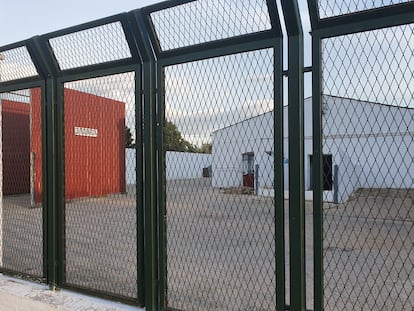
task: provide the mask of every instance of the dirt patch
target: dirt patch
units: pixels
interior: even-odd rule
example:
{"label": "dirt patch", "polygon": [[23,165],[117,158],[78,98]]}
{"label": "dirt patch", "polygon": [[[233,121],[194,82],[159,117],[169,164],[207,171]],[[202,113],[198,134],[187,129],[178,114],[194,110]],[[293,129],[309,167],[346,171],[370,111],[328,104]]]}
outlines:
{"label": "dirt patch", "polygon": [[254,193],[254,188],[248,187],[233,187],[229,188],[224,188],[223,191],[224,194],[229,194],[246,195],[253,195]]}
{"label": "dirt patch", "polygon": [[364,198],[380,198],[397,199],[395,198],[404,199],[409,199],[414,200],[414,189],[406,189],[386,188],[359,188],[350,196],[349,201]]}

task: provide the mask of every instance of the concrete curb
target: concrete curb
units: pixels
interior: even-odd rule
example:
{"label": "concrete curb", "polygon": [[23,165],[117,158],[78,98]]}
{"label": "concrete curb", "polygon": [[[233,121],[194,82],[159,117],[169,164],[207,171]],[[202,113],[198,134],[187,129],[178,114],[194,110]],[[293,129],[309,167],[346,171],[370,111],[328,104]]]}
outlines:
{"label": "concrete curb", "polygon": [[13,278],[0,274],[0,311],[52,311],[54,310],[69,311],[141,311],[145,310],[139,308],[101,299],[91,297],[79,294],[66,290],[50,291],[47,285],[33,283],[19,279]]}

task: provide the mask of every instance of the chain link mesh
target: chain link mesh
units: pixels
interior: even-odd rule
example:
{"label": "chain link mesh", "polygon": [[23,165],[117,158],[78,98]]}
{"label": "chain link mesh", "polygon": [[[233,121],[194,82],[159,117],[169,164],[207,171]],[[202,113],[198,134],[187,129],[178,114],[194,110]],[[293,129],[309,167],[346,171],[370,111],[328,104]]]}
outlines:
{"label": "chain link mesh", "polygon": [[243,1],[231,0],[214,0],[212,1],[200,0],[151,13],[151,17],[155,27],[162,50],[169,50],[231,37],[267,30],[271,28],[269,16],[266,1],[262,0],[247,0]]}
{"label": "chain link mesh", "polygon": [[37,71],[34,65],[26,47],[24,46],[0,52],[0,82],[16,80],[36,76],[38,75]]}
{"label": "chain link mesh", "polygon": [[65,187],[66,203],[65,207],[66,221],[66,283],[76,287],[85,288],[122,297],[137,298],[137,220],[136,213],[137,207],[135,166],[136,168],[135,145],[135,78],[133,72],[66,83],[64,91],[65,139]]}
{"label": "chain link mesh", "polygon": [[60,67],[63,70],[76,68],[91,65],[129,58],[132,56],[120,22],[116,22],[100,26],[50,39],[50,43]]}
{"label": "chain link mesh", "polygon": [[331,170],[333,181],[332,191],[324,191],[324,259],[325,305],[327,310],[412,310],[414,306],[414,226],[413,199],[414,165],[412,156],[414,152],[414,105],[413,78],[414,59],[413,54],[414,24],[331,38],[323,40],[323,144],[324,160],[331,156],[333,162],[328,165],[324,164],[324,170]]}
{"label": "chain link mesh", "polygon": [[[275,273],[274,201],[272,196],[256,195],[254,191],[273,192],[273,158],[266,154],[273,152],[273,50],[269,49],[165,67],[165,110],[164,147],[166,154],[167,292],[168,307],[183,310],[270,310],[275,308]],[[254,177],[261,182],[259,189]]]}
{"label": "chain link mesh", "polygon": [[2,138],[1,142],[2,154],[1,158],[2,176],[0,181],[2,186],[1,192],[2,200],[0,207],[0,268],[39,278],[43,278],[43,229],[41,193],[36,191],[41,185],[43,179],[35,174],[41,172],[41,144],[42,138],[41,126],[40,89],[32,89],[0,94],[1,112],[1,128]]}
{"label": "chain link mesh", "polygon": [[380,8],[397,4],[412,2],[414,0],[350,0],[334,0],[336,1],[328,0],[319,0],[318,2],[320,18],[325,18],[347,14],[373,9]]}

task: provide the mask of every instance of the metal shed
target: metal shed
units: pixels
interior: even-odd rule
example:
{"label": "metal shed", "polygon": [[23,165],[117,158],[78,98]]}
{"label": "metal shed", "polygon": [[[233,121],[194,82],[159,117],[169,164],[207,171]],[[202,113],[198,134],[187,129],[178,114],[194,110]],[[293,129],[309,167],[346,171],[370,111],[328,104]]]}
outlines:
{"label": "metal shed", "polygon": [[[125,104],[122,102],[91,94],[71,89],[64,89],[65,113],[65,189],[66,199],[72,199],[81,197],[98,196],[114,193],[122,193],[126,192],[125,167]],[[2,100],[3,159],[4,172],[3,177],[3,184],[4,194],[30,193],[33,189],[35,202],[42,202],[42,150],[41,127],[41,98],[40,89],[32,89],[30,103],[25,103],[9,100]]]}

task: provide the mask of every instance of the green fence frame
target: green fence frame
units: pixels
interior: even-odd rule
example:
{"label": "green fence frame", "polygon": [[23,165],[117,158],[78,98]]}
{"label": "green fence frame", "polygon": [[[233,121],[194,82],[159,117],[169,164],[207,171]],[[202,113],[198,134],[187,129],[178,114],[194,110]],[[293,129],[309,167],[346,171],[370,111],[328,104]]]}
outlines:
{"label": "green fence frame", "polygon": [[[144,129],[136,135],[141,138],[146,150],[144,154],[137,153],[138,160],[144,160],[145,165],[141,168],[144,180],[137,183],[137,193],[142,194],[145,208],[136,212],[139,220],[137,232],[142,234],[142,238],[137,241],[140,254],[146,253],[144,257],[139,256],[139,279],[144,281],[139,282],[138,304],[152,310],[162,308],[165,281],[159,271],[165,269],[164,195],[162,166],[164,160],[160,151],[162,143],[163,101],[161,96],[163,85],[163,66],[227,55],[237,52],[244,52],[266,48],[273,48],[275,52],[275,85],[279,86],[274,88],[275,110],[274,114],[275,136],[275,163],[283,163],[283,129],[276,125],[283,124],[282,94],[283,40],[276,1],[266,0],[273,29],[264,32],[225,39],[168,51],[161,51],[149,14],[152,12],[194,1],[195,0],[175,0],[154,5],[128,13],[121,14],[33,38],[20,44],[32,47],[29,52],[41,76],[35,79],[44,84],[45,124],[44,164],[44,175],[46,216],[44,220],[45,234],[45,274],[50,288],[65,287],[64,264],[64,190],[63,91],[64,82],[135,70],[136,74],[143,77],[142,81],[137,80],[137,102],[143,101],[143,105],[137,105],[137,114],[143,113]],[[66,70],[61,70],[49,43],[52,38],[106,24],[115,21],[121,21],[133,57],[130,59]],[[276,241],[277,309],[282,310],[286,308],[285,297],[285,271],[284,208],[276,208],[284,205],[283,172],[283,165],[275,165],[275,198]],[[290,210],[299,212],[299,222],[295,222],[296,216],[291,219],[291,226],[300,229],[300,234],[293,237],[303,239],[304,233],[303,214],[303,188],[292,188],[299,199],[300,209],[294,207],[296,203],[291,203]],[[292,19],[286,13],[286,21],[293,30],[296,40],[301,41],[301,26],[298,22],[297,6],[292,7],[288,1],[283,1],[283,9],[294,14]],[[32,78],[21,81],[1,82],[0,91],[30,86]],[[301,104],[303,95],[292,101],[296,120],[301,117]],[[291,259],[297,259],[303,263],[304,248],[292,248]],[[289,73],[291,78],[296,80],[297,86],[302,87],[300,63],[296,70]],[[304,305],[304,279],[298,284],[301,289],[299,304]],[[294,184],[300,184],[301,173],[296,174],[294,167],[292,173]],[[296,128],[289,134],[296,134],[297,141],[304,138]],[[303,277],[303,269],[291,275],[298,280]],[[80,290],[87,293],[117,299],[96,292]],[[300,54],[300,44],[294,43],[292,47]],[[298,53],[298,59],[292,59],[291,64],[301,59]],[[14,47],[7,46],[0,49],[6,50]],[[291,288],[291,293],[295,293],[296,289]],[[142,69],[134,69],[142,64]],[[156,197],[157,192],[162,194]]]}
{"label": "green fence frame", "polygon": [[[298,1],[281,0],[281,8],[277,8],[276,0],[266,0],[271,22],[271,30],[162,51],[150,14],[154,12],[189,3],[196,0],[171,0],[165,2],[43,35],[9,45],[0,47],[0,52],[26,46],[38,74],[32,77],[9,81],[0,82],[0,93],[30,88],[39,87],[42,93],[43,203],[43,279],[52,289],[70,287],[65,284],[64,145],[63,110],[63,82],[133,71],[136,78],[135,82],[137,162],[136,196],[137,200],[137,220],[138,300],[130,300],[84,289],[72,288],[79,291],[145,307],[149,310],[165,310],[166,232],[165,179],[162,129],[164,122],[164,67],[243,52],[269,48],[274,49],[274,107],[275,193],[276,303],[276,310],[306,310],[305,257],[305,213],[304,190],[303,73],[312,70],[313,168],[313,188],[314,310],[324,310],[323,275],[323,198],[322,175],[322,74],[321,43],[323,39],[381,28],[414,23],[414,1],[328,18],[319,18],[318,0],[307,0],[312,28],[312,68],[303,68],[303,34],[298,5]],[[112,22],[120,22],[131,53],[130,58],[65,70],[61,69],[49,41],[54,38],[104,25]],[[283,114],[283,94],[282,87],[283,73],[288,75],[289,121],[289,192],[289,241],[285,240],[285,221],[284,204],[283,173]],[[278,12],[283,12],[288,40],[288,71],[283,72],[283,34]],[[286,306],[285,254],[287,241],[290,250],[290,306]],[[12,275],[17,272],[1,270]]]}
{"label": "green fence frame", "polygon": [[[161,48],[157,33],[151,19],[150,13],[193,2],[195,0],[176,0],[168,1],[142,8],[144,27],[149,30],[148,34],[155,51],[157,62],[156,68],[157,82],[157,111],[155,140],[157,160],[157,184],[156,188],[158,193],[157,202],[158,234],[159,238],[158,243],[159,261],[158,276],[158,291],[157,310],[163,310],[167,307],[165,301],[166,283],[165,277],[167,256],[166,251],[166,238],[165,175],[164,168],[165,158],[162,150],[163,142],[162,130],[164,122],[164,67],[206,59],[267,48],[274,48],[274,71],[275,81],[274,94],[275,106],[274,117],[275,139],[274,144],[275,156],[274,163],[283,163],[283,130],[280,126],[283,122],[283,107],[279,104],[283,102],[282,89],[282,70],[283,64],[282,55],[283,47],[282,32],[276,2],[266,0],[271,20],[271,30],[203,43],[195,45],[164,51]],[[284,197],[283,180],[283,165],[275,165],[275,206],[276,228],[276,283],[277,290],[276,297],[277,309],[282,311],[285,307],[285,270],[284,212],[283,208],[277,208],[283,205]]]}
{"label": "green fence frame", "polygon": [[312,98],[313,140],[313,183],[314,187],[313,196],[313,228],[314,250],[314,310],[324,310],[324,272],[323,263],[324,259],[323,246],[323,192],[322,161],[322,59],[321,43],[323,39],[344,35],[413,23],[414,23],[414,2],[408,2],[386,6],[369,10],[361,11],[348,14],[325,18],[320,19],[318,9],[318,0],[308,0],[308,5],[312,30]]}
{"label": "green fence frame", "polygon": [[[138,21],[136,17],[140,10],[133,12],[120,14],[47,34],[0,48],[0,52],[20,47],[26,47],[39,75],[17,80],[0,82],[0,92],[7,92],[26,88],[41,87],[42,91],[42,102],[43,176],[43,214],[44,272],[45,282],[53,289],[58,287],[69,288],[65,283],[65,259],[64,170],[64,139],[63,116],[63,82],[96,77],[130,71],[135,72],[136,104],[137,172],[137,200],[147,200],[144,205],[147,212],[137,203],[137,219],[138,301],[132,301],[100,293],[82,289],[75,290],[94,295],[144,306],[145,302],[144,289],[144,276],[149,273],[144,267],[144,215],[149,215],[154,208],[154,203],[148,199],[154,194],[149,187],[145,187],[146,193],[144,197],[144,179],[140,179],[144,172],[142,148],[143,144],[150,146],[151,142],[151,132],[144,130],[141,124],[144,106],[146,111],[151,107],[152,93],[153,87],[149,80],[141,78],[149,76],[154,61],[151,52],[151,48],[146,45],[143,32],[139,31]],[[104,25],[112,22],[120,22],[131,53],[131,58],[72,69],[62,71],[49,43],[49,39]],[[154,180],[154,170],[145,169],[145,181]],[[146,245],[155,245],[154,241],[149,241]],[[146,158],[152,159],[151,154],[146,154]],[[12,274],[17,274],[13,271],[3,271]],[[145,148],[146,152],[150,152],[151,148]],[[147,224],[146,231],[151,228]]]}

